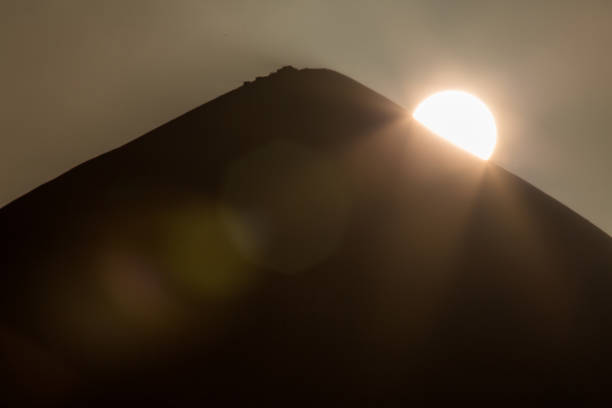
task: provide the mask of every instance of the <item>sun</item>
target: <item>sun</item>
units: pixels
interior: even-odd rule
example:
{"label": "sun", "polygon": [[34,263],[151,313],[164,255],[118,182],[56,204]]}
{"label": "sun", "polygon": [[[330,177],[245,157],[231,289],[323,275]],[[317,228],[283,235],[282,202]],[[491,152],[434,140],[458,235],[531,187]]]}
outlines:
{"label": "sun", "polygon": [[448,90],[433,94],[420,103],[414,111],[413,116],[417,121],[437,135],[446,139],[457,146],[485,160],[489,159],[493,152],[497,141],[497,130],[494,117],[489,109],[480,99],[466,92],[457,90]]}

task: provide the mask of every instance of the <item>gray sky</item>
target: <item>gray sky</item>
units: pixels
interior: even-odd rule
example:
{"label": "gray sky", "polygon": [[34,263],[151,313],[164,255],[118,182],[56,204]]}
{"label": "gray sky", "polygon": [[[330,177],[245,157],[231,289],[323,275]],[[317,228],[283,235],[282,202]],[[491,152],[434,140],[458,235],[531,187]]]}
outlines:
{"label": "gray sky", "polygon": [[491,160],[512,171],[581,214],[611,235],[612,229],[612,1],[401,1],[379,0],[314,1],[76,0],[0,0],[0,206],[5,204],[81,162],[124,143],[258,75],[264,75],[284,65],[332,68],[357,80],[412,111],[419,101],[435,91],[450,88],[467,90],[483,99],[494,113],[499,131],[497,148]]}

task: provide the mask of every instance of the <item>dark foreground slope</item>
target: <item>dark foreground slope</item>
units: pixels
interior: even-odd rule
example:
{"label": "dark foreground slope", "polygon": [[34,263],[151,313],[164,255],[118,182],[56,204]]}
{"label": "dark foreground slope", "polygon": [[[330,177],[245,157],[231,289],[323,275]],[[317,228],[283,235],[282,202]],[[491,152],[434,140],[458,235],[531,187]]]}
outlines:
{"label": "dark foreground slope", "polygon": [[0,210],[0,335],[4,383],[9,385],[8,397],[80,404],[117,399],[164,399],[175,405],[193,400],[288,398],[328,400],[409,399],[428,395],[537,392],[553,395],[603,391],[610,383],[612,324],[612,239],[572,211],[496,165],[478,160],[423,130],[399,107],[356,82],[331,71],[284,69],[213,100],[120,148],[81,165]]}

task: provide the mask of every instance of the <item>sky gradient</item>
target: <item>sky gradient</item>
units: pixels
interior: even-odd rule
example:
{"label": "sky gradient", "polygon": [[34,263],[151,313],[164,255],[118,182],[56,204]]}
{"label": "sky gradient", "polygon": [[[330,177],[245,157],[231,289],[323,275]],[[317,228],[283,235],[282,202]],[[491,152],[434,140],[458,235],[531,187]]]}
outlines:
{"label": "sky gradient", "polygon": [[84,161],[116,147],[225,92],[286,65],[329,68],[344,73],[407,108],[407,116],[427,95],[443,89],[461,89],[479,96],[491,109],[498,123],[498,145],[491,159],[554,197],[612,235],[612,144],[611,129],[612,59],[608,44],[612,34],[612,3],[605,1],[562,2],[424,1],[195,1],[96,1],[58,0],[53,2],[8,0],[0,3],[0,89],[0,207]]}

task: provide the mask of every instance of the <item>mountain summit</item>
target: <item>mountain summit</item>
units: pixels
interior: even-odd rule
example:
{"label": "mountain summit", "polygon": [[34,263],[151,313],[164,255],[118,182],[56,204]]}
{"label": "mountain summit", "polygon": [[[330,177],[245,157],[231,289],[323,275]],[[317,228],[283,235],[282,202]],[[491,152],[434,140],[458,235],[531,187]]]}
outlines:
{"label": "mountain summit", "polygon": [[427,395],[536,392],[553,394],[602,391],[610,384],[612,329],[612,239],[571,210],[493,163],[481,161],[426,131],[402,108],[360,84],[331,70],[284,68],[219,97],[117,149],[86,162],[0,209],[0,266],[1,274],[0,328],[4,367],[14,399],[36,398],[79,403],[120,399],[162,399],[178,403],[191,401],[275,399],[281,397],[353,401],[412,398]]}

